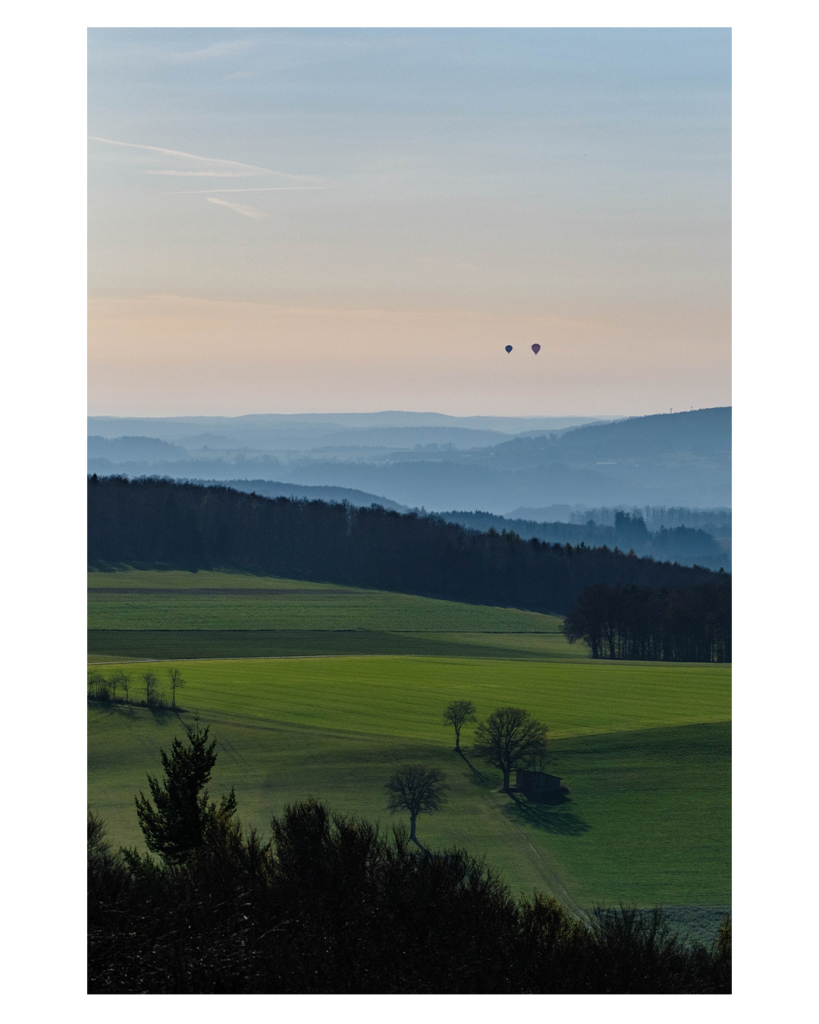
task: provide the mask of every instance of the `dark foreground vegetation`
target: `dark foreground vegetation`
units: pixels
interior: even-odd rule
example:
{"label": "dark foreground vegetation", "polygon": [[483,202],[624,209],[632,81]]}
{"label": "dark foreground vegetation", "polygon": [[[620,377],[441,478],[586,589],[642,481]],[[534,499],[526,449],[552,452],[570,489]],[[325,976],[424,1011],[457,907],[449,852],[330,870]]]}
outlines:
{"label": "dark foreground vegetation", "polygon": [[118,564],[189,569],[232,569],[402,592],[460,601],[564,614],[578,595],[592,584],[657,588],[701,585],[719,578],[707,569],[655,561],[610,549],[545,543],[534,538],[526,541],[514,533],[478,532],[433,516],[315,501],[265,498],[217,486],[204,487],[155,478],[91,477],[88,481],[88,558],[91,565]]}
{"label": "dark foreground vegetation", "polygon": [[731,577],[726,575],[713,583],[690,587],[675,587],[656,590],[643,587],[594,585],[581,593],[565,619],[563,629],[570,643],[581,640],[589,646],[593,658],[698,662],[731,662]]}
{"label": "dark foreground vegetation", "polygon": [[333,814],[313,799],[289,807],[271,822],[271,839],[266,842],[238,822],[234,792],[210,803],[204,787],[216,758],[207,730],[196,727],[163,758],[164,779],[148,779],[152,800],[140,793],[136,808],[148,846],[160,859],[131,850],[112,851],[100,820],[91,812],[88,821],[88,986],[91,993],[729,993],[732,943],[727,919],[712,947],[685,945],[667,929],[661,911],[599,910],[590,926],[577,921],[550,897],[515,901],[497,874],[460,849],[431,854],[399,829],[386,836],[370,823]]}

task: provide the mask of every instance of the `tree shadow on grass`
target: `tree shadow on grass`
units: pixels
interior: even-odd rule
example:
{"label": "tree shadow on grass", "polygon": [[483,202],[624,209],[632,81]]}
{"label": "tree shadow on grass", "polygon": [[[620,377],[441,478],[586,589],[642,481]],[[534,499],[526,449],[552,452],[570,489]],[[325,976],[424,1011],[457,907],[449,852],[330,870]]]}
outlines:
{"label": "tree shadow on grass", "polygon": [[510,792],[511,803],[503,808],[503,814],[516,819],[520,822],[554,834],[578,836],[590,831],[590,826],[574,813],[568,810],[556,809],[570,802],[562,793],[535,800],[525,798]]}
{"label": "tree shadow on grass", "polygon": [[182,708],[175,708],[159,705],[157,706],[149,706],[147,709],[151,714],[155,721],[160,724],[164,724],[174,718],[181,719]]}
{"label": "tree shadow on grass", "polygon": [[161,704],[148,705],[144,701],[138,702],[127,702],[121,699],[114,699],[103,701],[89,698],[87,702],[89,707],[101,712],[133,717],[136,711],[149,712],[157,724],[164,724],[174,718],[181,720],[181,714],[187,713],[185,708]]}
{"label": "tree shadow on grass", "polygon": [[459,755],[469,768],[470,772],[469,778],[472,783],[487,788],[492,788],[495,784],[495,780],[479,770],[474,765],[467,757],[462,750],[454,751]]}
{"label": "tree shadow on grass", "polygon": [[134,705],[123,701],[116,700],[102,701],[93,699],[89,697],[87,701],[87,707],[101,714],[115,714],[133,717],[134,713],[136,709]]}

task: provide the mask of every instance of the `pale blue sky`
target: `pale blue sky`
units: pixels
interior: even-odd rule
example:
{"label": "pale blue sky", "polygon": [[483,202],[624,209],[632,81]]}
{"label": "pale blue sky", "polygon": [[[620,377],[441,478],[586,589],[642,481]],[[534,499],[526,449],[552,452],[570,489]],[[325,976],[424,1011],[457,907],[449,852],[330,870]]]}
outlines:
{"label": "pale blue sky", "polygon": [[[162,414],[430,409],[457,414],[627,414],[730,403],[730,32],[726,29],[94,29],[89,33],[89,279],[92,294],[89,393],[91,413]],[[542,344],[536,363],[528,345]]]}

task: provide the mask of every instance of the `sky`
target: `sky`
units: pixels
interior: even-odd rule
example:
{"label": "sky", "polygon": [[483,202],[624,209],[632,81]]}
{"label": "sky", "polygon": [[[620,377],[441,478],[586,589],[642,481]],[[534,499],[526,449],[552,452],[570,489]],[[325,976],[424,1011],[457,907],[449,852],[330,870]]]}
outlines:
{"label": "sky", "polygon": [[403,409],[465,415],[636,415],[730,404],[730,70],[729,28],[414,29],[95,28],[89,37],[89,414],[97,415],[227,415]]}

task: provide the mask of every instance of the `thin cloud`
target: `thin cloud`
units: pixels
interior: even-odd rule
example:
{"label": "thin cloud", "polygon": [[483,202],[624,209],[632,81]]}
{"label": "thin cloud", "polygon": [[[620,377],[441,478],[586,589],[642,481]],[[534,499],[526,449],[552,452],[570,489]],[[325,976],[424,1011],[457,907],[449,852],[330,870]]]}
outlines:
{"label": "thin cloud", "polygon": [[148,170],[144,172],[146,175],[161,176],[184,177],[228,177],[232,178],[237,177],[241,178],[259,176],[259,172],[253,171],[229,170],[211,171],[205,170],[197,171],[193,171],[169,169],[170,170]]}
{"label": "thin cloud", "polygon": [[289,190],[326,190],[330,186],[274,186],[272,187],[242,188],[232,188],[209,190],[189,190],[173,191],[166,194],[172,195],[210,194],[219,193],[234,193],[263,192]]}
{"label": "thin cloud", "polygon": [[249,41],[243,40],[226,41],[213,44],[200,50],[184,52],[170,55],[166,58],[169,63],[176,64],[193,62],[231,56],[239,52],[247,50],[251,45]]}
{"label": "thin cloud", "polygon": [[221,199],[209,197],[205,201],[215,204],[225,206],[237,214],[255,219],[263,219],[263,214],[259,211],[251,207],[242,204],[236,203]]}

